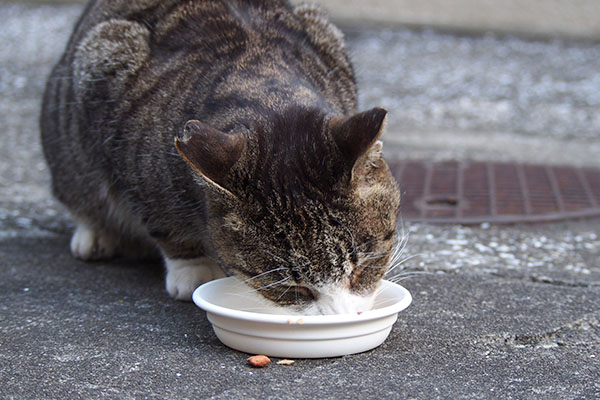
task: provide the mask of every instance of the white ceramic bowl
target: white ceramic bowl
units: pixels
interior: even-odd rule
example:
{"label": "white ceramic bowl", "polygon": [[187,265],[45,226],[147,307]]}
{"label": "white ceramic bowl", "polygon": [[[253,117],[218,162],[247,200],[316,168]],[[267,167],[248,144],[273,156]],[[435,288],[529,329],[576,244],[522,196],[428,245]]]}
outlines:
{"label": "white ceramic bowl", "polygon": [[408,307],[412,300],[410,293],[400,285],[384,280],[372,310],[360,313],[348,314],[306,316],[285,314],[285,309],[273,306],[236,278],[229,277],[209,282],[197,288],[193,294],[193,301],[207,312],[207,317],[220,341],[231,348],[252,354],[260,354],[285,358],[318,358],[339,356],[367,351],[380,345],[388,336],[399,312]]}

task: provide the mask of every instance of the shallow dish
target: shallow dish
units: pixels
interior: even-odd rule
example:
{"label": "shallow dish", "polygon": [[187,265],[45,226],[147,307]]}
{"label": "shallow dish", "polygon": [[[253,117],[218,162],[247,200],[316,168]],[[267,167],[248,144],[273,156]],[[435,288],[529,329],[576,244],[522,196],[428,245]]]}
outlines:
{"label": "shallow dish", "polygon": [[197,288],[193,294],[193,302],[207,312],[207,317],[220,341],[227,346],[247,353],[289,358],[318,358],[339,356],[367,351],[380,345],[388,336],[399,312],[408,307],[412,300],[410,293],[400,285],[384,280],[372,310],[360,313],[329,315],[312,315],[308,316],[285,314],[286,310],[270,304],[237,278],[229,277],[209,282]]}

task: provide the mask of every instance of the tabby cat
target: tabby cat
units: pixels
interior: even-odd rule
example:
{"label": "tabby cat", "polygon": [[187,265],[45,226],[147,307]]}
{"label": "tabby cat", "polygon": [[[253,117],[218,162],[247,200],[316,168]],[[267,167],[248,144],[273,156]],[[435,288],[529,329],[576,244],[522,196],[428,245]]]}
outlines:
{"label": "tabby cat", "polygon": [[380,282],[388,268],[394,243],[399,191],[382,157],[380,140],[387,111],[376,108],[358,114],[355,80],[340,31],[312,6],[293,6],[283,0],[92,0],[76,25],[66,51],[50,75],[44,98],[41,117],[42,140],[55,195],[72,212],[77,225],[70,244],[73,256],[85,260],[104,259],[120,254],[143,254],[158,248],[166,263],[166,289],[173,298],[187,300],[199,284],[226,275],[238,276],[264,297],[292,311],[314,314],[354,312],[369,309]]}

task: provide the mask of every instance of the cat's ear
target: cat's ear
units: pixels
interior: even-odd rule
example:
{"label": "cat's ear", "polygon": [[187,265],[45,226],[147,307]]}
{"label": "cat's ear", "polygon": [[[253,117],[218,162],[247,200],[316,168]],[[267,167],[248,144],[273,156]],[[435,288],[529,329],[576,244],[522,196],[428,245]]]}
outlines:
{"label": "cat's ear", "polygon": [[182,135],[175,138],[175,145],[179,153],[182,157],[196,172],[209,181],[228,191],[225,187],[228,174],[235,163],[239,160],[245,149],[247,138],[241,134],[227,134],[197,120],[190,120],[185,125]]}
{"label": "cat's ear", "polygon": [[353,166],[359,157],[366,153],[382,134],[387,112],[384,108],[373,108],[350,117],[335,119],[331,121],[331,131],[334,140],[349,165]]}

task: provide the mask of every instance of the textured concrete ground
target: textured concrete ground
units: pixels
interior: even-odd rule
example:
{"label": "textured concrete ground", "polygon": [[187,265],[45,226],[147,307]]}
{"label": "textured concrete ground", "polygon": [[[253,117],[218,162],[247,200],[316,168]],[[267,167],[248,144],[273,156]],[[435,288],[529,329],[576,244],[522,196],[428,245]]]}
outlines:
{"label": "textured concrete ground", "polygon": [[600,4],[594,0],[507,0],[497,1],[465,0],[372,0],[368,1],[356,0],[313,0],[328,9],[340,23],[393,27],[406,26],[418,27],[427,26],[449,31],[480,34],[483,30],[504,33],[517,33],[531,37],[544,37],[555,36],[596,40],[600,39]]}
{"label": "textured concrete ground", "polygon": [[[67,250],[71,223],[64,210],[51,199],[38,137],[39,102],[46,75],[62,50],[82,5],[25,5],[21,3],[0,3],[0,141],[0,398],[317,398],[596,398],[600,396],[600,223],[597,219],[540,225],[474,226],[403,224],[410,236],[407,255],[419,255],[404,264],[415,276],[402,282],[413,293],[414,303],[402,313],[387,342],[369,353],[331,359],[298,361],[291,366],[272,365],[260,371],[245,366],[246,355],[220,345],[202,312],[192,304],[172,301],[163,289],[161,265],[128,261],[84,263],[72,259]],[[347,36],[359,76],[362,107],[380,104],[391,110],[385,149],[388,157],[448,159],[475,158],[599,166],[600,45],[557,39],[543,41],[523,40],[508,36],[457,36],[429,31],[350,29]]]}

